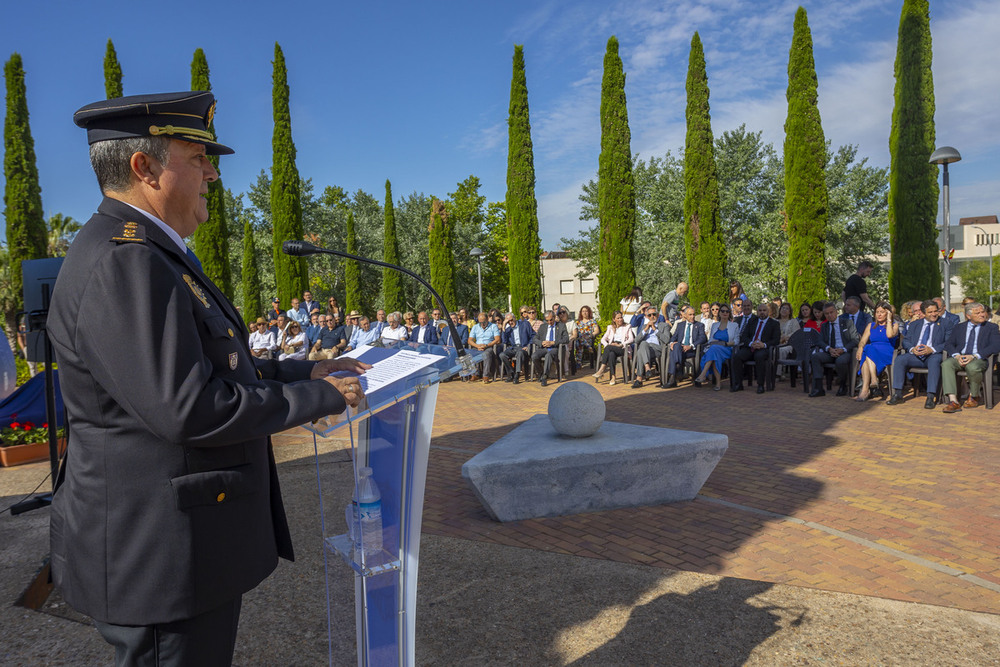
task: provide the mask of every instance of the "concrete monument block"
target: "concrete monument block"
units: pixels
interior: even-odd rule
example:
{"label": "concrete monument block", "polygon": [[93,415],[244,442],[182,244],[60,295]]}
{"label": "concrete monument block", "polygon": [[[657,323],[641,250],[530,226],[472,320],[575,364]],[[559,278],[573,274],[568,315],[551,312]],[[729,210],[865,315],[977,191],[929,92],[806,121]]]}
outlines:
{"label": "concrete monument block", "polygon": [[694,498],[728,447],[726,435],[606,422],[589,438],[566,437],[556,432],[547,414],[537,414],[464,464],[462,473],[490,515],[501,522],[689,500]]}

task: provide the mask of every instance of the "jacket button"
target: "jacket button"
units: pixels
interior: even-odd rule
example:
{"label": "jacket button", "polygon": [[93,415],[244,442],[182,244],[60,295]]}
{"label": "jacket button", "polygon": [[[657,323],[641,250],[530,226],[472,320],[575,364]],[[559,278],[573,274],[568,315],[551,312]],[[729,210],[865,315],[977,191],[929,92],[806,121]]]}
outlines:
{"label": "jacket button", "polygon": [[234,332],[232,328],[228,328],[228,333],[229,337],[233,337],[234,336]]}
{"label": "jacket button", "polygon": [[218,494],[217,498],[217,502],[220,503],[224,501],[226,497],[226,493],[222,492]]}

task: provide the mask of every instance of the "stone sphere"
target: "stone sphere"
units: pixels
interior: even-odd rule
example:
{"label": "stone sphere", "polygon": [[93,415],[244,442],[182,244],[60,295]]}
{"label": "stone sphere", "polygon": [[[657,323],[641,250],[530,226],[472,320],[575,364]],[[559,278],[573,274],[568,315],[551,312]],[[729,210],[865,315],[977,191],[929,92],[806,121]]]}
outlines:
{"label": "stone sphere", "polygon": [[599,390],[591,384],[579,380],[560,385],[551,395],[548,405],[548,415],[553,428],[562,435],[579,438],[591,436],[598,430],[604,421],[606,413],[605,401]]}

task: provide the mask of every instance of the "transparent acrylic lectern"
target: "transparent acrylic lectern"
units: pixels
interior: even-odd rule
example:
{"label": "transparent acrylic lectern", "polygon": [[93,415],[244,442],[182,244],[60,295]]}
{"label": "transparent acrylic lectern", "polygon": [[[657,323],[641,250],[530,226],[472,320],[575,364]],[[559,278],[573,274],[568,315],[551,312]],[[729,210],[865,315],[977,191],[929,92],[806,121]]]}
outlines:
{"label": "transparent acrylic lectern", "polygon": [[[319,480],[319,490],[328,604],[328,624],[336,621],[330,618],[329,570],[340,559],[354,570],[358,665],[413,665],[418,557],[428,455],[439,382],[460,373],[468,374],[482,354],[472,349],[464,360],[457,357],[455,348],[406,342],[398,342],[366,350],[358,357],[369,364],[399,354],[433,355],[432,363],[368,394],[358,408],[306,426],[317,437],[350,436],[355,490],[358,487],[358,468],[369,466],[381,495],[382,551],[372,554],[356,547],[356,540],[348,534],[328,534],[327,526],[342,526],[337,517],[345,517],[345,508],[327,500]],[[333,665],[333,648],[331,640],[329,664]],[[316,479],[320,480],[318,449]]]}

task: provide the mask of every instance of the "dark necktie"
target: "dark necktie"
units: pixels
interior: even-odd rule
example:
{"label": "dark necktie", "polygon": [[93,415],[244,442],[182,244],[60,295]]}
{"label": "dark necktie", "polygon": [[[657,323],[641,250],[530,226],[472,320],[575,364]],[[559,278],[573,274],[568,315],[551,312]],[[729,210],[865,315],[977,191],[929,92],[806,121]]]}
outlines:
{"label": "dark necktie", "polygon": [[968,334],[967,338],[967,342],[965,350],[963,354],[966,355],[971,355],[975,346],[976,338],[978,334],[979,325],[971,325],[971,333]]}
{"label": "dark necktie", "polygon": [[189,248],[186,249],[186,254],[197,267],[199,271],[203,271],[202,265],[200,261],[193,251]]}
{"label": "dark necktie", "polygon": [[920,341],[920,345],[925,346],[927,345],[930,336],[932,325],[931,323],[925,323],[921,336]]}

